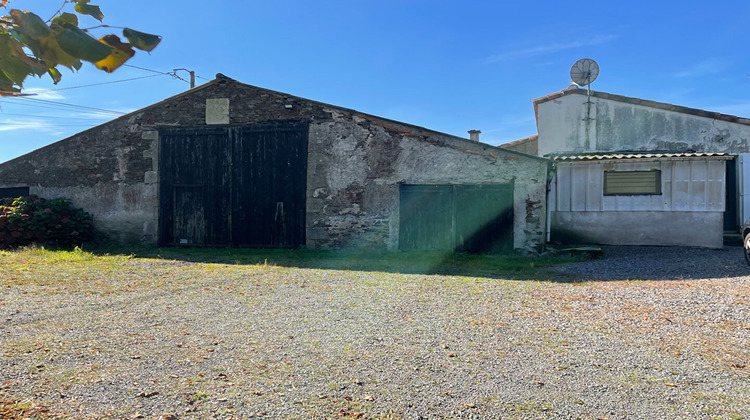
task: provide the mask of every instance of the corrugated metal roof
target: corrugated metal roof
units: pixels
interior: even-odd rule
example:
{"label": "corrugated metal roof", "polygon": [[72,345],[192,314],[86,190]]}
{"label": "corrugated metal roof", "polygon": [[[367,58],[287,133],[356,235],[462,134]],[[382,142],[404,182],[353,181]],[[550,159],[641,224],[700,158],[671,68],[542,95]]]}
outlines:
{"label": "corrugated metal roof", "polygon": [[548,157],[558,162],[575,161],[579,162],[584,161],[613,160],[638,159],[662,159],[666,160],[685,159],[715,158],[722,159],[730,159],[734,158],[726,153],[692,152],[687,153],[623,153],[601,154],[567,155],[553,156]]}

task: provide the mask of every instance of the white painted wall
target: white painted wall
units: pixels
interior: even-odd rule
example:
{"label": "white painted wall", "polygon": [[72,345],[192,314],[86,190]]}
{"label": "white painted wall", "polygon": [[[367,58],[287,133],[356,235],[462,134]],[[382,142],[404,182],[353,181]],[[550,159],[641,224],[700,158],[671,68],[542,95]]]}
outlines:
{"label": "white painted wall", "polygon": [[[616,162],[612,161],[581,164],[558,164],[554,186],[554,202],[549,203],[554,211],[586,211],[590,212],[603,211],[690,211],[723,212],[725,208],[725,160],[662,160],[650,162]],[[603,191],[603,175],[605,170],[626,171],[649,171],[655,169],[661,170],[661,195],[636,195],[604,196]]]}
{"label": "white painted wall", "polygon": [[[591,96],[591,104],[587,104],[587,95],[575,93],[537,104],[538,142],[539,155],[619,151],[670,151],[723,152],[733,154],[750,153],[750,126],[686,113]],[[587,108],[590,108],[590,119],[587,119]]]}
{"label": "white painted wall", "polygon": [[[638,245],[676,245],[720,248],[723,244],[723,215],[726,205],[725,160],[712,158],[695,158],[683,160],[632,161],[603,161],[558,164],[555,178],[552,183],[549,204],[551,212],[550,237],[553,241],[588,242],[603,244]],[[637,195],[605,196],[603,192],[603,175],[605,170],[630,171],[649,171],[655,169],[661,170],[661,195]]]}

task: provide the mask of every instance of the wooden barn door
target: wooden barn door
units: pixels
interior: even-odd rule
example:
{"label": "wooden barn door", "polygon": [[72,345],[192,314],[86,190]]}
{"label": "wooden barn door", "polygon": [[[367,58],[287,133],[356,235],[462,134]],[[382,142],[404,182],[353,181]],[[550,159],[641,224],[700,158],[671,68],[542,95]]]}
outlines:
{"label": "wooden barn door", "polygon": [[240,127],[235,131],[232,173],[234,198],[232,205],[233,222],[232,226],[233,246],[279,247],[297,247],[305,244],[305,213],[307,161],[307,124],[285,124],[268,124]]}
{"label": "wooden barn door", "polygon": [[439,250],[482,253],[505,253],[513,251],[513,186],[508,184],[495,184],[491,185],[402,185],[400,189],[399,228],[399,249],[404,250]]}
{"label": "wooden barn door", "polygon": [[160,133],[160,152],[159,157],[160,179],[160,206],[159,243],[166,245],[207,246],[221,246],[227,244],[230,238],[230,234],[228,222],[231,218],[229,207],[231,192],[228,170],[230,158],[229,136],[226,128],[200,128],[196,129],[165,130]]}
{"label": "wooden barn door", "polygon": [[208,246],[298,247],[305,243],[305,203],[307,156],[307,124],[285,122],[236,127],[181,129],[165,129],[160,132],[160,196],[159,243],[165,245]]}

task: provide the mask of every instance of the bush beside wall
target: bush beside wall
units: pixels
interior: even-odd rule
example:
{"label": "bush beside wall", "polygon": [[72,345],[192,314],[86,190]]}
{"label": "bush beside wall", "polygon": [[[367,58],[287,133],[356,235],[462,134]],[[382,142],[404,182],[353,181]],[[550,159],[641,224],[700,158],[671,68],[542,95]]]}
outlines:
{"label": "bush beside wall", "polygon": [[58,198],[47,200],[34,195],[30,195],[12,199],[0,199],[0,248],[11,248],[35,244],[68,247],[78,245],[93,237],[93,229],[92,216],[81,209],[73,208],[70,200],[65,198]]}

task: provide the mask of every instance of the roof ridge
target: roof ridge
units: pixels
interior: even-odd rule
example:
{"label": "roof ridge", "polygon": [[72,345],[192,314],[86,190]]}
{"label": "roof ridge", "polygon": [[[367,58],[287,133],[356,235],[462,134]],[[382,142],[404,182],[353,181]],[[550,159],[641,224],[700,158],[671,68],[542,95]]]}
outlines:
{"label": "roof ridge", "polygon": [[539,104],[551,101],[566,96],[574,94],[583,95],[590,95],[597,98],[638,105],[659,109],[702,117],[725,121],[750,126],[750,118],[746,118],[733,115],[684,106],[671,104],[664,102],[655,101],[598,91],[589,91],[575,87],[571,87],[560,91],[555,92],[533,100],[535,110]]}

